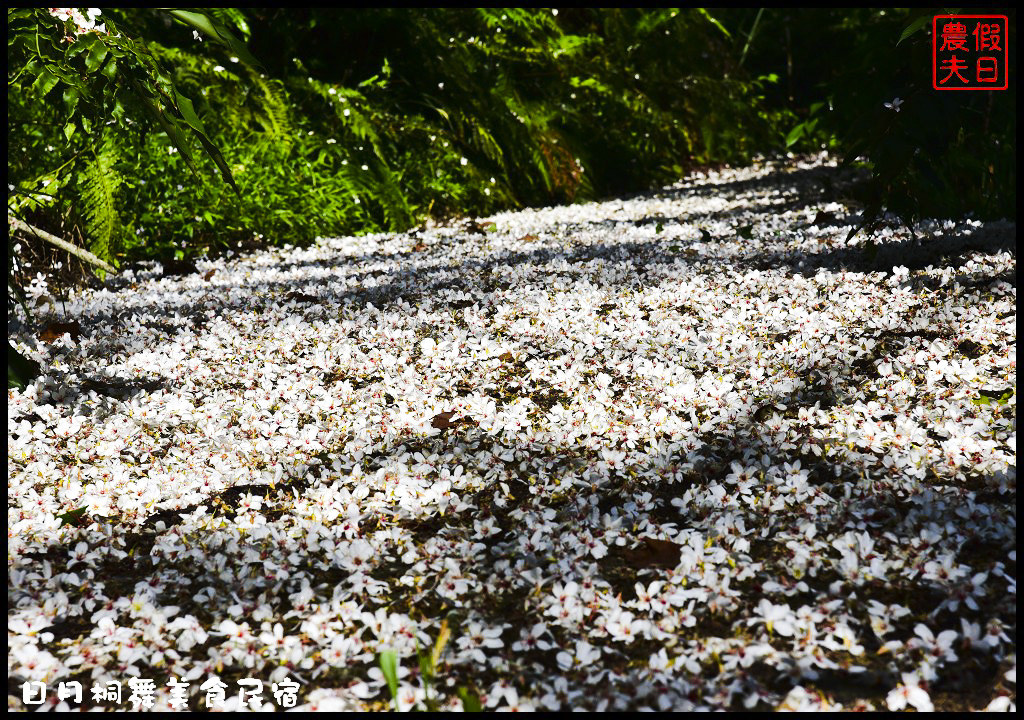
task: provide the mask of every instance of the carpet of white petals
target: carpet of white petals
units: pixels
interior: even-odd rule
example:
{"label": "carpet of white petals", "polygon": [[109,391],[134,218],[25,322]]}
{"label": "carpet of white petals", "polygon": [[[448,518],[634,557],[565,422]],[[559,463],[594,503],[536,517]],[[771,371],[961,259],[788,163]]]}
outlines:
{"label": "carpet of white petals", "polygon": [[[9,707],[23,708],[26,680],[46,683],[43,707],[78,706],[59,695],[60,683],[81,682],[86,708],[168,707],[176,696],[203,710],[209,687],[224,687],[226,709],[239,709],[239,681],[261,681],[263,709],[291,704],[280,692],[295,682],[298,709],[385,709],[392,700],[377,658],[391,648],[400,658],[399,706],[462,709],[461,686],[491,709],[1012,709],[1016,701],[1015,224],[924,221],[917,242],[895,224],[845,242],[857,215],[820,191],[845,179],[824,157],[707,173],[638,198],[517,212],[408,233],[341,238],[200,264],[196,273],[163,278],[158,267],[127,272],[105,287],[74,294],[59,311],[81,323],[82,335],[45,344],[26,331],[8,331],[19,350],[41,362],[45,376],[8,396]],[[452,633],[427,684],[416,656],[433,648],[443,624]],[[123,683],[122,704],[92,694],[110,680]]]}

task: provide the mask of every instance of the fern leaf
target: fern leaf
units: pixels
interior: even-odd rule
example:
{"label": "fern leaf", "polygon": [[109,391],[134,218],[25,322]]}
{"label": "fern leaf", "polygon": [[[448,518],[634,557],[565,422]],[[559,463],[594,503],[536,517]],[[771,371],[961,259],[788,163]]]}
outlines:
{"label": "fern leaf", "polygon": [[375,199],[380,203],[388,229],[394,231],[404,230],[412,225],[412,211],[405,196],[399,187],[393,172],[384,161],[381,160],[375,164],[375,174],[379,182],[375,194]]}
{"label": "fern leaf", "polygon": [[296,136],[297,132],[291,118],[289,98],[283,84],[279,81],[271,79],[254,70],[250,70],[249,75],[254,85],[259,88],[262,95],[261,102],[257,119],[264,129],[270,139],[286,147],[290,146]]}
{"label": "fern leaf", "polygon": [[119,249],[121,238],[121,225],[116,204],[117,192],[122,180],[115,167],[118,157],[116,146],[108,142],[81,164],[77,179],[77,186],[80,203],[79,210],[91,252],[104,261],[111,262]]}

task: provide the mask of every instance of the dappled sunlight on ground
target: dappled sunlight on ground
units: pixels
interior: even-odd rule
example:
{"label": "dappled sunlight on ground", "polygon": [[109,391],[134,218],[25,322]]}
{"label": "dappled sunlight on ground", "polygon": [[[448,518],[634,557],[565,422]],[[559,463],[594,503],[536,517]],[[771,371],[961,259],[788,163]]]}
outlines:
{"label": "dappled sunlight on ground", "polygon": [[[9,706],[21,708],[24,680],[47,683],[46,707],[56,707],[58,682],[81,681],[87,706],[128,709],[129,677],[153,679],[157,706],[167,707],[175,677],[193,709],[206,708],[206,682],[216,676],[227,685],[225,708],[238,707],[238,680],[262,680],[264,703],[280,706],[271,686],[297,681],[297,704],[308,709],[385,709],[391,699],[377,656],[389,648],[398,654],[401,707],[461,708],[467,696],[495,709],[982,709],[1016,702],[1015,224],[927,221],[912,234],[897,224],[846,241],[858,218],[821,188],[842,185],[843,173],[816,159],[723,170],[636,198],[518,212],[402,234],[339,239],[203,264],[183,277],[140,268],[66,302],[82,333],[43,342],[24,331],[10,337],[45,373],[24,391],[9,390]],[[416,656],[433,648],[443,629],[452,633],[427,684]],[[124,703],[94,702],[90,688],[107,680],[126,683]]]}

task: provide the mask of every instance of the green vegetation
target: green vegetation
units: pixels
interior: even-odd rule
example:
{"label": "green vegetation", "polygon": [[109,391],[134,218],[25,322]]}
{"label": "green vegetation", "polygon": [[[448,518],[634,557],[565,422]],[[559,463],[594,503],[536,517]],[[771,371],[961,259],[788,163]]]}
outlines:
{"label": "green vegetation", "polygon": [[[406,229],[426,219],[490,213],[499,209],[566,202],[642,190],[673,181],[696,166],[747,162],[757,153],[830,149],[873,170],[873,181],[862,190],[866,223],[888,208],[911,221],[925,215],[1012,216],[1015,212],[1015,92],[939,93],[931,90],[927,13],[869,9],[812,11],[667,9],[294,10],[226,9],[191,11],[126,8],[64,18],[43,9],[8,10],[9,216],[73,242],[114,267],[138,259],[177,259],[239,246],[304,244],[319,236]],[[24,286],[39,262],[26,273],[12,265],[11,285]]]}
{"label": "green vegetation", "polygon": [[[824,142],[850,164],[859,160],[872,171],[872,180],[861,196],[868,222],[884,210],[895,212],[909,222],[925,217],[959,218],[969,213],[988,219],[1016,217],[1016,168],[1015,32],[1015,12],[1009,10],[1010,88],[997,92],[942,92],[932,89],[932,40],[930,34],[933,16],[945,9],[843,9],[808,11],[765,11],[746,62],[755,66],[792,68],[792,72],[775,87],[801,119],[786,139],[791,148],[806,148]],[[773,103],[783,101],[778,95],[766,99]]]}

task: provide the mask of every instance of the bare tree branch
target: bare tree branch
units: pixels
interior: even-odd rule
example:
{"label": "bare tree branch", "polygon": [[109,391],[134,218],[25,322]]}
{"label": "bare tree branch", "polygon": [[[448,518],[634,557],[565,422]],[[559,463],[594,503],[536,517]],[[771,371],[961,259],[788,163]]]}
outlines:
{"label": "bare tree branch", "polygon": [[37,237],[68,252],[84,261],[99,267],[108,273],[116,274],[117,270],[90,252],[45,231],[28,224],[8,214],[9,226],[15,230],[33,234]]}

